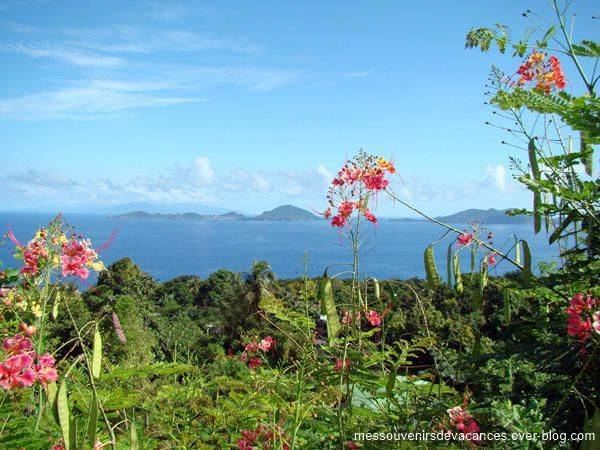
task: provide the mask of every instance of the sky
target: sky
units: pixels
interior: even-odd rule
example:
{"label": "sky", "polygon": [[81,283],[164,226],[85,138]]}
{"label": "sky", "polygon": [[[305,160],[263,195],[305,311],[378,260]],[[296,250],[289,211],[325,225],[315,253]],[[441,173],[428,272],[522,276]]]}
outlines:
{"label": "sky", "polygon": [[[392,181],[396,193],[428,213],[442,215],[468,208],[526,207],[531,196],[512,179],[508,157],[523,157],[519,149],[500,144],[507,137],[502,131],[484,124],[493,117],[482,93],[492,63],[512,73],[521,59],[464,49],[464,36],[471,28],[502,23],[512,26],[517,38],[528,24],[520,15],[525,7],[548,17],[552,14],[547,1],[355,1],[228,1],[0,0],[0,151],[4,168],[0,173],[0,210],[93,211],[125,203],[142,201],[165,204],[197,204],[255,213],[288,203],[316,211],[324,209],[327,185],[344,161],[361,149],[393,159],[400,175]],[[575,0],[572,10],[578,13],[574,39],[598,39],[600,9],[594,0]],[[409,210],[381,201],[380,216],[412,216]],[[567,87],[576,93],[579,87],[574,81]],[[567,79],[573,68],[566,64]]]}

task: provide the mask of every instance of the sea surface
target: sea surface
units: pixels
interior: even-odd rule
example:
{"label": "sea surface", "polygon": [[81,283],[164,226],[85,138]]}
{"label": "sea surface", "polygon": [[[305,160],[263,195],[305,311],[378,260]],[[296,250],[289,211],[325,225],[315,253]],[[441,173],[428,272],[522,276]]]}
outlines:
{"label": "sea surface", "polygon": [[[255,260],[267,260],[279,278],[292,278],[300,276],[305,272],[305,254],[308,258],[308,275],[313,276],[321,274],[327,266],[337,265],[330,270],[331,274],[349,270],[352,254],[347,238],[325,221],[303,221],[291,222],[269,221],[197,221],[154,219],[114,219],[102,215],[80,214],[65,214],[66,220],[74,227],[76,232],[90,238],[95,246],[100,246],[116,230],[116,237],[110,246],[102,252],[101,258],[107,265],[121,258],[128,256],[145,271],[162,282],[180,275],[197,275],[204,278],[213,272],[222,268],[237,272],[247,271]],[[381,279],[424,277],[423,252],[427,246],[441,237],[445,230],[435,224],[382,220],[376,227],[369,225],[364,229],[364,241],[361,251],[361,273]],[[538,262],[556,259],[557,248],[548,246],[543,232],[535,237],[531,225],[488,225],[487,230],[494,232],[494,243],[500,250],[509,250],[514,243],[514,234],[530,243],[534,267]],[[27,242],[36,230],[50,221],[53,215],[40,213],[0,213],[0,229],[3,234],[10,227],[20,241]],[[4,239],[0,248],[0,259],[6,267],[18,267],[20,263],[12,258],[14,247],[8,239]],[[440,273],[445,279],[446,253],[450,240],[450,236],[435,246],[437,265]],[[515,269],[507,261],[501,261],[492,272],[499,274]],[[469,262],[468,252],[464,252],[462,260],[466,272]],[[461,230],[465,224],[456,224]]]}

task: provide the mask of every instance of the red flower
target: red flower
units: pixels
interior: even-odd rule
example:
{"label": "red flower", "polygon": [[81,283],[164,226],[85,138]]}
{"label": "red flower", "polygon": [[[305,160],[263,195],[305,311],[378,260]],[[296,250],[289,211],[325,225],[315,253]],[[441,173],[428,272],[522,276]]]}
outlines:
{"label": "red flower", "polygon": [[579,315],[575,314],[570,314],[567,319],[567,333],[571,336],[583,341],[588,339],[592,328],[592,323],[589,317],[584,319]]}
{"label": "red flower", "polygon": [[377,223],[377,219],[376,217],[371,211],[367,209],[364,214],[365,218],[369,221],[373,223]]}
{"label": "red flower", "polygon": [[584,293],[577,293],[571,298],[569,307],[566,310],[567,314],[574,314],[578,315],[591,310],[596,304],[596,300],[590,295],[584,296]]}
{"label": "red flower", "polygon": [[352,214],[354,207],[354,203],[352,202],[346,201],[342,201],[338,207],[338,212],[340,216],[347,218]]}
{"label": "red flower", "polygon": [[363,181],[367,189],[375,191],[379,191],[385,189],[389,185],[389,181],[385,178],[385,174],[381,171],[377,171],[377,172],[366,175],[363,177]]}
{"label": "red flower", "polygon": [[461,233],[457,238],[457,244],[462,246],[466,246],[472,243],[473,239],[473,234],[471,233]]}
{"label": "red flower", "polygon": [[331,225],[334,226],[341,228],[344,227],[347,222],[347,221],[346,217],[339,215],[335,215],[337,216],[334,216],[331,222]]}
{"label": "red flower", "polygon": [[496,254],[494,253],[490,253],[487,257],[487,261],[490,266],[492,266],[496,264],[496,258],[495,260]]}
{"label": "red flower", "polygon": [[248,362],[248,366],[250,369],[254,369],[262,365],[262,361],[260,358],[254,357],[252,358],[250,358]]}
{"label": "red flower", "polygon": [[345,362],[341,359],[336,359],[336,362],[333,369],[336,372],[346,371],[350,369],[351,362],[349,359],[345,359]]}
{"label": "red flower", "polygon": [[332,213],[331,208],[327,208],[322,214],[323,215],[325,219],[329,219],[331,217]]}

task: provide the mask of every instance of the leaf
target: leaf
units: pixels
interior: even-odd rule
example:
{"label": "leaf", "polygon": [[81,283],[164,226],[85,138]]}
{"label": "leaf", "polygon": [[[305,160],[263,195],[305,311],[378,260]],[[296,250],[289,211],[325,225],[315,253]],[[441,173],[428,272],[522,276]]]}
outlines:
{"label": "leaf", "polygon": [[452,263],[453,265],[452,254],[453,242],[451,242],[448,247],[447,254],[447,260],[446,264],[447,272],[447,282],[449,286],[453,286],[452,277]]}
{"label": "leaf", "polygon": [[549,28],[546,32],[541,40],[536,45],[540,48],[546,48],[548,44],[549,39],[554,35],[556,31],[556,27],[553,25],[549,27]]}
{"label": "leaf", "polygon": [[540,210],[541,202],[541,193],[536,190],[533,194],[533,206],[534,228],[534,233],[537,234],[541,231],[541,214]]}
{"label": "leaf", "polygon": [[521,245],[522,243],[523,253],[523,257],[524,263],[523,261],[524,270],[527,275],[531,275],[531,253],[530,248],[526,240],[520,240]]}
{"label": "leaf", "polygon": [[52,316],[53,320],[56,320],[58,316],[59,306],[61,297],[61,293],[60,290],[57,290],[55,296],[54,302],[52,310]]}
{"label": "leaf", "polygon": [[592,145],[588,141],[587,135],[584,131],[580,131],[580,145],[581,161],[585,167],[585,171],[588,176],[592,176],[593,172],[593,164],[594,150]]}
{"label": "leaf", "polygon": [[380,284],[376,278],[372,278],[373,284],[374,282],[375,296],[375,297],[378,303],[379,301],[380,303],[381,299]]}
{"label": "leaf", "polygon": [[331,281],[328,276],[326,270],[319,283],[318,298],[321,304],[321,308],[322,314],[326,315],[327,319],[327,328],[329,344],[332,345],[334,339],[338,334],[340,330],[340,326],[339,319],[337,314]]}
{"label": "leaf", "polygon": [[98,379],[100,375],[101,368],[102,352],[102,339],[99,331],[97,325],[96,326],[94,337],[93,349],[92,362],[92,374],[94,378]]}
{"label": "leaf", "polygon": [[455,283],[455,288],[458,293],[462,293],[464,289],[462,281],[461,271],[460,270],[459,255],[455,254],[453,258],[453,264]]}
{"label": "leaf", "polygon": [[386,394],[388,398],[392,399],[394,395],[394,390],[396,379],[396,370],[394,367],[390,372],[386,385]]}
{"label": "leaf", "polygon": [[596,58],[600,57],[600,44],[592,41],[587,40],[583,40],[580,44],[574,44],[572,45],[575,55],[580,56],[591,57]]}
{"label": "leaf", "polygon": [[537,150],[535,146],[535,138],[531,138],[528,144],[528,156],[533,178],[534,180],[539,181],[540,179],[540,171],[538,162],[537,157]]}
{"label": "leaf", "polygon": [[568,215],[562,219],[562,220],[552,233],[549,238],[549,243],[551,244],[561,237],[562,234],[566,229],[573,221],[577,215],[577,211],[573,210],[574,211],[570,211]]}
{"label": "leaf", "polygon": [[426,249],[424,253],[424,261],[427,280],[428,285],[430,289],[432,289],[440,285],[440,280],[435,261],[434,254],[433,245],[429,245]]}
{"label": "leaf", "polygon": [[59,386],[57,394],[56,401],[59,423],[65,447],[66,450],[71,450],[71,443],[70,439],[71,435],[70,430],[70,416],[66,384],[64,379]]}
{"label": "leaf", "polygon": [[521,266],[521,246],[520,242],[516,236],[515,237],[515,247],[514,245],[515,251],[515,258],[514,258],[517,265]]}
{"label": "leaf", "polygon": [[137,430],[135,424],[132,422],[130,422],[130,450],[138,450],[138,439]]}
{"label": "leaf", "polygon": [[98,400],[94,392],[92,392],[92,397],[90,403],[89,413],[88,420],[88,427],[87,434],[89,442],[92,447],[96,444],[96,434],[98,415]]}

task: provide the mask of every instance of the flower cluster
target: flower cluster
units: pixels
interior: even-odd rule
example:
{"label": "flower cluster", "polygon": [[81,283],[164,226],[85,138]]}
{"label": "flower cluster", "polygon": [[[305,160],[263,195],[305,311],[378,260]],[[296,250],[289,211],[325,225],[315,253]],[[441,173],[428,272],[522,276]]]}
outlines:
{"label": "flower cluster", "polygon": [[[375,327],[380,326],[382,322],[382,318],[376,310],[370,310],[364,314],[367,321],[371,326]],[[341,324],[348,325],[355,321],[359,323],[361,320],[361,312],[357,311],[354,315],[354,320],[351,312],[347,310],[343,310],[342,315]]]}
{"label": "flower cluster", "polygon": [[10,229],[6,236],[15,244],[17,252],[16,256],[23,259],[24,264],[20,271],[23,275],[33,276],[37,275],[41,269],[49,262],[50,254],[46,240],[47,234],[47,230],[43,228],[38,231],[33,239],[24,247],[16,238]]}
{"label": "flower cluster", "polygon": [[547,60],[545,52],[533,51],[527,58],[517,71],[519,78],[517,83],[520,87],[529,83],[535,83],[534,89],[543,93],[548,94],[554,89],[561,90],[565,88],[566,84],[565,78],[560,61],[556,57],[550,56]]}
{"label": "flower cluster", "polygon": [[77,239],[73,237],[62,245],[62,251],[60,259],[63,276],[75,276],[83,279],[87,279],[89,275],[89,268],[99,271],[103,270],[104,266],[98,259],[98,255],[93,249],[90,240],[86,239]]}
{"label": "flower cluster", "polygon": [[388,161],[383,158],[377,157],[360,152],[358,156],[347,162],[332,181],[328,193],[328,208],[321,214],[327,219],[331,219],[331,225],[342,229],[349,221],[354,213],[361,214],[370,222],[377,223],[377,219],[368,206],[369,198],[388,187],[390,181],[385,177],[396,172],[393,162]]}
{"label": "flower cluster", "polygon": [[[56,381],[58,377],[56,369],[54,367],[55,363],[54,359],[50,354],[38,355],[33,349],[32,343],[28,336],[24,334],[18,334],[3,340],[3,349],[6,355],[6,359],[0,364],[0,387],[7,390],[32,386],[35,382],[39,382],[43,386],[47,386],[48,383]],[[35,332],[35,329],[24,325],[21,328],[29,332]]]}
{"label": "flower cluster", "polygon": [[593,309],[600,304],[597,299],[588,294],[578,293],[571,298],[569,305],[566,310],[567,316],[567,331],[568,335],[585,342],[590,336],[593,330],[600,335],[600,310],[593,312]]}
{"label": "flower cluster", "polygon": [[473,243],[473,239],[474,237],[473,233],[463,233],[458,235],[456,242],[458,246],[466,247]]}
{"label": "flower cluster", "polygon": [[479,425],[471,415],[461,406],[456,406],[447,410],[450,419],[451,425],[455,428],[457,432],[465,436],[466,439],[472,442],[477,442],[473,435],[477,435],[480,431]]}
{"label": "flower cluster", "polygon": [[245,346],[244,351],[240,356],[240,360],[248,365],[249,369],[254,369],[262,364],[262,359],[258,356],[259,352],[267,353],[274,350],[276,342],[274,338],[270,336],[267,336],[258,342],[255,341],[247,343]]}
{"label": "flower cluster", "polygon": [[[241,430],[241,438],[238,440],[237,445],[240,450],[270,449],[274,448],[276,435],[275,432],[264,424],[259,424],[255,430]],[[284,441],[279,448],[285,450],[289,450],[289,445]],[[282,435],[282,431],[278,428],[278,435]]]}
{"label": "flower cluster", "polygon": [[65,223],[62,217],[58,216],[47,228],[41,228],[27,245],[21,244],[16,238],[13,232],[9,230],[7,237],[15,244],[16,250],[15,257],[23,260],[23,266],[20,271],[26,276],[33,277],[39,275],[42,270],[60,268],[63,276],[74,276],[83,279],[87,279],[89,275],[89,268],[99,272],[105,268],[98,258],[97,252],[93,249],[90,241],[73,235],[69,240],[63,230]]}
{"label": "flower cluster", "polygon": [[342,359],[337,358],[333,370],[336,372],[348,371],[350,368],[351,364],[351,360],[349,359],[342,360]]}

